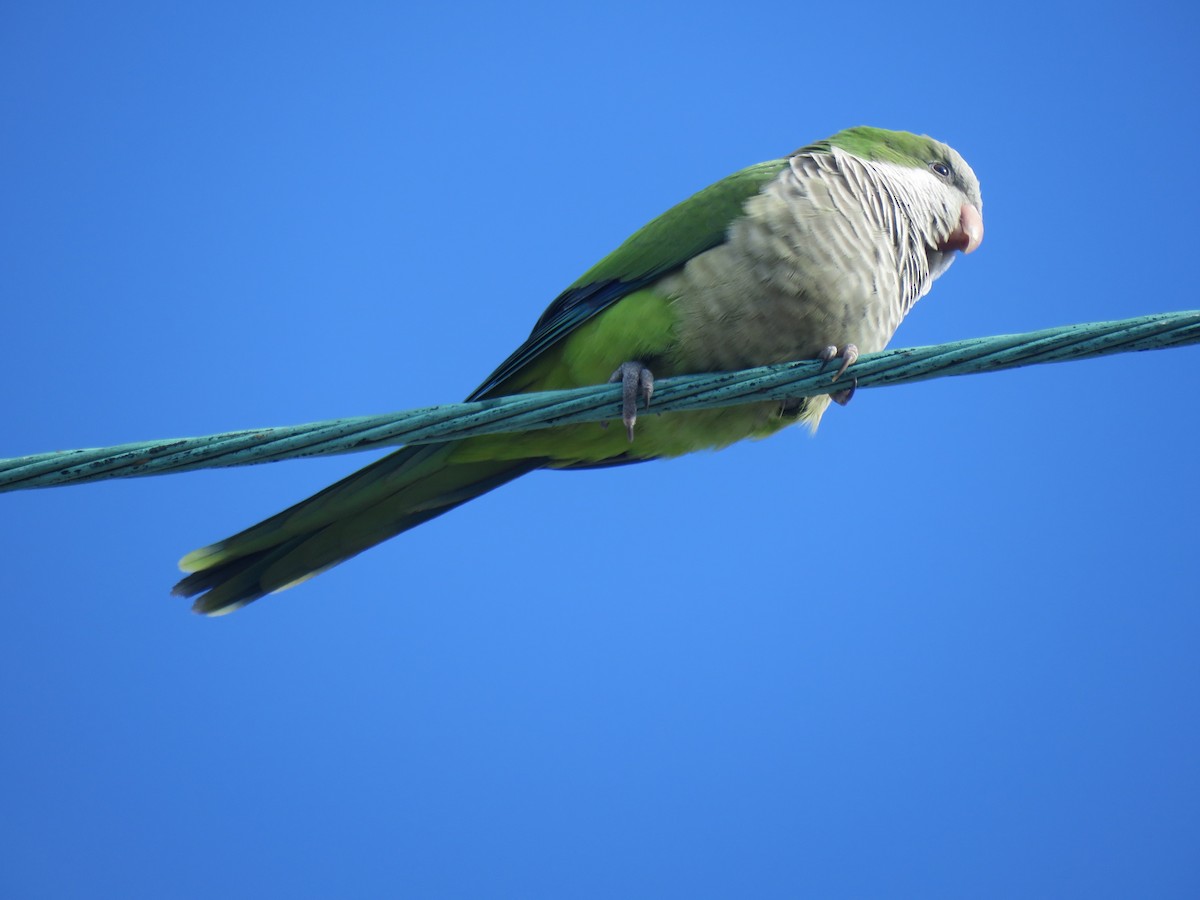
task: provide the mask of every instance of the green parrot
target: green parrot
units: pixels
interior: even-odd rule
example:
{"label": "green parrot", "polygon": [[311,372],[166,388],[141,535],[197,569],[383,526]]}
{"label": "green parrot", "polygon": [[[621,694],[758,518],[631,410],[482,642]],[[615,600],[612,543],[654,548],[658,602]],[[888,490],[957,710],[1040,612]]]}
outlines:
{"label": "green parrot", "polygon": [[[196,598],[194,611],[221,615],[312,577],[391,537],[536,469],[579,469],[646,461],[763,437],[797,421],[815,428],[831,396],[666,414],[637,422],[638,404],[649,405],[654,377],[729,370],[802,359],[837,361],[836,381],[860,354],[883,350],[906,313],[961,252],[971,253],[983,240],[982,203],[977,177],[958,152],[928,136],[857,126],[779,158],[743,169],[699,192],[647,224],[560,294],[536,323],[529,337],[466,399],[473,400],[616,381],[622,384],[623,430],[590,423],[524,433],[495,435],[402,448],[292,507],[237,534],[188,554],[179,563],[186,575],[172,593]],[[847,402],[853,386],[833,392],[832,399]]]}

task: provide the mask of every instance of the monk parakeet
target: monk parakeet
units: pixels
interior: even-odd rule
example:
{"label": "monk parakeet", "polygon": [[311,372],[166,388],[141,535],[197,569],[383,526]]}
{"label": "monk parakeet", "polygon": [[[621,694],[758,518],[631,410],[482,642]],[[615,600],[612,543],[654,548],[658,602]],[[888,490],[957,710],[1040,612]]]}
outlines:
{"label": "monk parakeet", "polygon": [[[182,578],[173,593],[198,597],[194,611],[219,615],[297,583],[537,468],[574,469],[639,462],[768,435],[794,422],[816,426],[831,397],[668,414],[637,421],[637,406],[649,404],[655,377],[736,369],[800,359],[825,359],[842,375],[860,353],[883,350],[904,316],[951,264],[957,251],[971,253],[983,238],[981,194],[975,173],[955,150],[926,136],[857,126],[779,158],[743,169],[692,196],[637,231],[554,300],[525,340],[467,400],[617,381],[623,385],[623,429],[591,423],[518,434],[496,435],[402,448],[279,514],[181,559]],[[844,401],[852,388],[839,387],[832,397]]]}

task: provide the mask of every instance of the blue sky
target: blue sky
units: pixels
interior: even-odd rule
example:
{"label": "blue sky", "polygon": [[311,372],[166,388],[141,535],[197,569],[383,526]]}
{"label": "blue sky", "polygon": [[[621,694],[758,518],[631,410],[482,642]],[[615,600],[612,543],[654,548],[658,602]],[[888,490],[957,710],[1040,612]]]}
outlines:
{"label": "blue sky", "polygon": [[[301,586],[220,621],[201,620],[169,593],[179,555],[279,510],[367,461],[343,457],[0,496],[1,699],[0,888],[6,896],[821,897],[1197,896],[1200,891],[1200,592],[1197,585],[1199,349],[1186,348],[862,392],[820,428],[666,463],[575,474],[536,473]],[[401,4],[45,4],[0,12],[0,291],[4,304],[2,456],[387,411],[461,399],[524,337],[548,301],[648,218],[725,174],[861,122],[930,133],[959,148],[982,179],[988,237],[915,308],[893,347],[1199,307],[1194,285],[1199,20],[1184,4],[738,7],[698,4],[472,5],[406,12]],[[622,550],[631,520],[651,535],[645,553]]]}

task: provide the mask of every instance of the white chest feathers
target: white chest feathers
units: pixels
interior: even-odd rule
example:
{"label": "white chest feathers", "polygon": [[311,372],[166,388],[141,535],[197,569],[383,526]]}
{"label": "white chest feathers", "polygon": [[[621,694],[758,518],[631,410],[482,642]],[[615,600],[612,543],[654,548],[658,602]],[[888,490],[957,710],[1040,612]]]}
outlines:
{"label": "white chest feathers", "polygon": [[745,215],[734,223],[724,243],[690,260],[682,270],[664,278],[655,288],[671,297],[679,313],[680,364],[691,370],[724,370],[815,357],[824,347],[854,344],[864,353],[884,348],[908,310],[928,289],[932,280],[921,227],[921,171],[888,164],[866,163],[835,149],[833,153],[793,157],[788,167],[745,205]]}

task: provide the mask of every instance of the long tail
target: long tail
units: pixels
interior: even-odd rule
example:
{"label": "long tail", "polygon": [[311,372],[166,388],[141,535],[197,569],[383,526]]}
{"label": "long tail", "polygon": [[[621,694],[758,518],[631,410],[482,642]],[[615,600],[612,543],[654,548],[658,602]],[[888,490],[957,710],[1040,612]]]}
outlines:
{"label": "long tail", "polygon": [[358,471],[292,507],[229,538],[187,554],[178,565],[189,574],[173,588],[172,594],[190,597],[200,594],[192,606],[194,612],[221,616],[268,594],[288,588],[324,571],[389,538],[429,520],[543,465],[540,459],[458,463],[448,461],[455,444],[431,444],[402,449]]}

